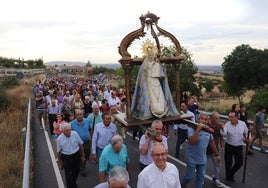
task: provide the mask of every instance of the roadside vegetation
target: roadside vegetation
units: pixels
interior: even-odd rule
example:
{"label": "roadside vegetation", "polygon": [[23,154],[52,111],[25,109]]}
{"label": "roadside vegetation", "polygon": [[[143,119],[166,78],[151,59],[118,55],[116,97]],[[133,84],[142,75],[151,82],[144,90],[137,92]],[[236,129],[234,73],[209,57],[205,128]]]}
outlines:
{"label": "roadside vegetation", "polygon": [[21,131],[23,127],[26,127],[27,119],[28,100],[31,95],[31,86],[23,84],[20,85],[18,80],[15,78],[9,78],[1,81],[0,92],[0,103],[1,107],[0,116],[0,155],[0,188],[17,188],[22,187],[23,167],[24,153],[23,148],[22,133]]}
{"label": "roadside vegetation", "polygon": [[16,58],[11,58],[1,57],[0,55],[0,67],[11,68],[15,68],[32,69],[36,69],[45,68],[45,65],[43,64],[43,60],[44,59],[40,58],[34,60],[28,59],[30,60],[26,60],[22,58],[14,59]]}

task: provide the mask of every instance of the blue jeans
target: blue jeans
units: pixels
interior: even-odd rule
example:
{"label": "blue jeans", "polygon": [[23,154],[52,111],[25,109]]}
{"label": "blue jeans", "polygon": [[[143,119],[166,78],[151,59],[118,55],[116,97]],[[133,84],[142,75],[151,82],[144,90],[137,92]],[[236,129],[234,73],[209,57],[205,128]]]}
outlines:
{"label": "blue jeans", "polygon": [[216,178],[214,179],[219,180],[219,177],[220,165],[217,161],[216,156],[215,157],[212,153],[212,155],[207,155],[207,159],[211,159],[213,163],[213,167],[214,171],[213,178]]}
{"label": "blue jeans", "polygon": [[177,135],[176,151],[176,154],[175,152],[176,157],[179,157],[180,149],[181,144],[185,142],[185,141],[188,137],[187,130],[186,130],[179,128],[178,128],[177,133],[178,137]]}
{"label": "blue jeans", "polygon": [[201,188],[203,187],[204,179],[206,171],[206,164],[197,164],[187,163],[186,171],[186,175],[183,178],[181,182],[181,185],[184,186],[189,182],[190,182],[194,175],[196,169],[196,188]]}
{"label": "blue jeans", "polygon": [[98,147],[96,147],[96,152],[98,159],[99,159],[102,153],[103,149],[102,149]]}

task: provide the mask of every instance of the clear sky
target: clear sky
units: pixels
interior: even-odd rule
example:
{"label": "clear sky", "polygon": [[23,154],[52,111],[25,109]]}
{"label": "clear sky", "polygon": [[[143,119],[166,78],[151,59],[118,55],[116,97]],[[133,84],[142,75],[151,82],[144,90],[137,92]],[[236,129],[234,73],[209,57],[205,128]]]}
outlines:
{"label": "clear sky", "polygon": [[42,0],[10,0],[1,2],[0,21],[0,57],[32,59],[43,58],[44,62],[53,61],[76,61],[96,63],[116,63],[121,57],[118,52],[118,47],[122,39],[130,32],[141,27],[139,17],[149,11],[160,17],[158,25],[172,34],[179,40],[180,44],[193,54],[193,59],[197,65],[221,65],[225,56],[229,55],[236,46],[243,44],[248,44],[253,48],[261,49],[268,48],[268,0],[262,0],[145,0]]}

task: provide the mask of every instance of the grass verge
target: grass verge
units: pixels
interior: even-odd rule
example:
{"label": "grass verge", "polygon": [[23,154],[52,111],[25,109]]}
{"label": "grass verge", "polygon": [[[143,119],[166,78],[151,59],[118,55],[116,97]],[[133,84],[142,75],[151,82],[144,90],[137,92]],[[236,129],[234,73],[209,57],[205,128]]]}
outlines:
{"label": "grass verge", "polygon": [[10,99],[11,105],[6,110],[2,110],[0,113],[0,149],[0,188],[16,188],[22,187],[23,170],[24,154],[22,134],[22,128],[26,127],[27,121],[28,100],[31,95],[31,86],[22,84],[17,87],[13,89],[7,91],[8,98]]}

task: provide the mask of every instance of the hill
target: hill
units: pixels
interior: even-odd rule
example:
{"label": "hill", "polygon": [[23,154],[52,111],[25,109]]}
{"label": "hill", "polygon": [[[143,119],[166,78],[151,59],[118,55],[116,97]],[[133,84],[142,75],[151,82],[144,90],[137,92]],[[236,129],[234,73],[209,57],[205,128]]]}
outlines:
{"label": "hill", "polygon": [[112,63],[108,64],[110,63],[104,64],[93,64],[92,62],[92,66],[94,67],[98,66],[102,66],[107,68],[116,69],[121,67],[121,64],[119,63]]}
{"label": "hill", "polygon": [[87,64],[84,62],[78,62],[64,61],[52,61],[44,63],[46,66],[56,66],[54,65],[61,66],[65,66],[63,65],[70,66],[76,66],[74,65],[79,66],[84,66]]}
{"label": "hill", "polygon": [[223,68],[219,65],[197,65],[198,69],[198,71],[208,71],[215,72],[223,70],[221,69]]}

